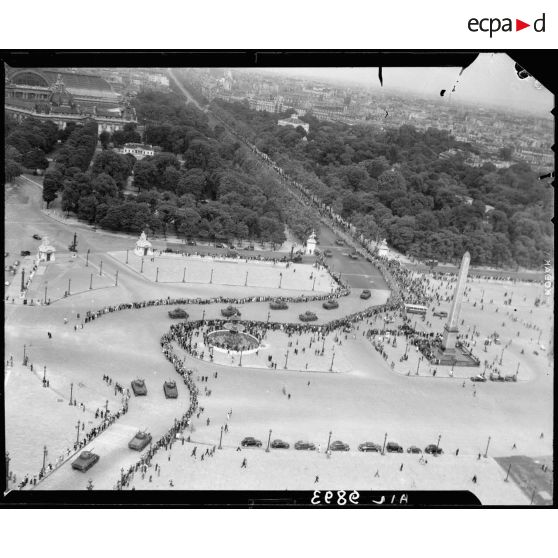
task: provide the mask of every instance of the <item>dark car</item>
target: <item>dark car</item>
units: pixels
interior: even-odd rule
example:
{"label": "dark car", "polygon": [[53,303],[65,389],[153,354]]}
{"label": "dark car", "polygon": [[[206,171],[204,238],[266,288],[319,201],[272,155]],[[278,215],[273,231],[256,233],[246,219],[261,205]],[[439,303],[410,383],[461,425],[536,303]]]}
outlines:
{"label": "dark car", "polygon": [[164,393],[166,398],[173,398],[173,399],[178,397],[178,392],[176,382],[172,380],[169,380],[164,382]]}
{"label": "dark car", "polygon": [[288,449],[290,448],[290,444],[286,442],[279,439],[276,439],[271,442],[271,447],[274,449]]}
{"label": "dark car", "polygon": [[339,303],[335,300],[333,299],[329,299],[322,304],[323,308],[328,310],[333,309],[335,309],[339,307]]}
{"label": "dark car", "polygon": [[316,450],[316,446],[313,443],[305,441],[297,441],[294,446],[295,450],[307,450],[312,451]]}
{"label": "dark car", "polygon": [[138,396],[143,396],[147,395],[147,390],[145,382],[143,379],[136,379],[131,382],[132,389],[135,395]]}
{"label": "dark car", "polygon": [[236,316],[240,316],[241,314],[239,310],[236,307],[230,306],[225,307],[227,308],[221,309],[221,314],[225,317],[229,318],[236,315]]}
{"label": "dark car", "polygon": [[72,468],[80,471],[85,472],[93,466],[100,458],[100,456],[89,451],[82,451],[76,460],[71,464]]}
{"label": "dark car", "polygon": [[476,382],[485,382],[487,381],[485,377],[481,375],[477,375],[475,376],[471,376],[470,379],[471,381]]}
{"label": "dark car", "polygon": [[313,321],[317,320],[317,315],[314,313],[310,311],[306,311],[305,313],[299,315],[299,319],[304,322]]}
{"label": "dark car", "polygon": [[439,317],[444,318],[448,316],[448,313],[445,311],[436,311],[432,314],[436,317]]}
{"label": "dark car", "polygon": [[344,246],[344,241],[340,239],[336,239],[338,240],[335,240],[335,244],[339,246]]}
{"label": "dark car", "polygon": [[296,254],[298,255],[293,256],[292,260],[293,262],[298,263],[302,262],[302,256],[300,254]]}
{"label": "dark car", "polygon": [[387,452],[392,453],[402,453],[404,452],[403,447],[398,444],[399,443],[392,442],[388,442],[386,446],[386,448]]}
{"label": "dark car", "polygon": [[328,249],[326,249],[323,253],[324,256],[327,257],[332,257],[333,255],[332,251]]}
{"label": "dark car", "polygon": [[360,295],[360,298],[363,299],[369,299],[371,296],[371,291],[367,289],[364,289]]}
{"label": "dark car", "polygon": [[253,251],[255,250],[255,246],[253,245],[249,245],[247,248],[248,251]]}
{"label": "dark car", "polygon": [[365,443],[361,443],[358,447],[358,450],[362,452],[381,452],[382,448],[378,445],[374,443],[370,442],[363,442]]}
{"label": "dark car", "polygon": [[493,373],[491,373],[490,376],[490,380],[493,381],[505,381],[505,377],[499,374]]}
{"label": "dark car", "polygon": [[168,312],[168,314],[169,318],[176,319],[187,319],[189,316],[187,312],[184,309],[180,308],[176,308]]}
{"label": "dark car", "polygon": [[33,239],[38,240],[42,240],[41,236],[40,236],[37,234],[33,234],[32,237]]}
{"label": "dark car", "polygon": [[241,442],[241,446],[244,447],[260,447],[262,446],[262,442],[252,437],[245,437]]}
{"label": "dark car", "polygon": [[332,442],[329,447],[330,451],[349,451],[350,449],[349,445],[341,441],[337,440],[337,441]]}
{"label": "dark car", "polygon": [[441,455],[443,452],[442,448],[439,447],[435,444],[431,444],[426,447],[424,451],[428,454],[432,454]]}
{"label": "dark car", "polygon": [[284,310],[289,308],[288,304],[283,300],[275,300],[270,302],[270,308],[276,310]]}
{"label": "dark car", "polygon": [[193,240],[188,240],[187,243],[187,245],[191,246],[195,246],[197,245],[195,241]]}
{"label": "dark car", "polygon": [[131,450],[141,451],[152,442],[152,438],[151,434],[142,431],[138,431],[134,437],[129,441],[128,446]]}
{"label": "dark car", "polygon": [[354,260],[358,260],[359,258],[359,254],[357,253],[353,253],[349,254],[349,257]]}
{"label": "dark car", "polygon": [[22,250],[20,253],[21,256],[23,257],[30,256],[31,254],[31,252],[26,250]]}
{"label": "dark car", "polygon": [[422,450],[419,447],[415,446],[411,446],[407,448],[407,453],[418,454],[422,454]]}
{"label": "dark car", "polygon": [[227,248],[229,247],[225,244],[223,243],[217,243],[216,242],[215,247],[220,248]]}

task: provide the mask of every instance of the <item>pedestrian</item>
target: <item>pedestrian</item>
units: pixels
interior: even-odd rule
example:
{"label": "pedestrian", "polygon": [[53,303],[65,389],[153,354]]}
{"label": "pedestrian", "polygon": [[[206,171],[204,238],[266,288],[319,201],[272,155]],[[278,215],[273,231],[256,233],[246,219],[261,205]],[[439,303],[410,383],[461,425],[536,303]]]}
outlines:
{"label": "pedestrian", "polygon": [[472,479],[472,482],[476,484],[477,482],[477,477],[475,474]]}
{"label": "pedestrian", "polygon": [[248,459],[244,458],[242,463],[241,468],[247,468],[247,460]]}
{"label": "pedestrian", "polygon": [[314,484],[319,483],[319,476],[317,475],[316,474],[315,479],[314,483],[316,483]]}
{"label": "pedestrian", "polygon": [[379,470],[376,470],[376,472],[374,476],[374,477],[378,477],[378,478],[380,477]]}
{"label": "pedestrian", "polygon": [[459,448],[457,448],[455,454],[457,457],[459,453]]}
{"label": "pedestrian", "polygon": [[478,457],[477,459],[480,460],[481,458],[481,452],[480,454],[479,452]]}
{"label": "pedestrian", "polygon": [[517,449],[516,445],[515,441],[512,447],[512,449]]}
{"label": "pedestrian", "polygon": [[402,471],[404,466],[403,462],[400,466],[400,471]]}

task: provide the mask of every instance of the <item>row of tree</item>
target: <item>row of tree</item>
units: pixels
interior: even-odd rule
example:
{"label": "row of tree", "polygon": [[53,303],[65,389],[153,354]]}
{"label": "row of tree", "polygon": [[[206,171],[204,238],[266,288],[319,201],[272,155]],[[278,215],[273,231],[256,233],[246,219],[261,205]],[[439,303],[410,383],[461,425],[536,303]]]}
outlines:
{"label": "row of tree", "polygon": [[[320,121],[309,114],[302,118],[310,124],[310,132],[307,136],[301,128],[286,130],[276,125],[277,116],[250,110],[246,104],[217,101],[213,106],[231,124],[336,212],[352,222],[369,238],[385,238],[398,250],[422,259],[431,258],[448,261],[459,260],[465,250],[470,250],[473,264],[481,265],[537,267],[553,247],[552,214],[553,191],[540,182],[535,172],[525,163],[512,164],[509,168],[498,169],[489,162],[481,167],[471,167],[466,161],[468,152],[479,152],[479,148],[455,141],[448,132],[432,129],[420,131],[409,125],[382,130],[365,125],[348,126],[344,124]],[[439,157],[452,148],[459,148],[457,155]]]}

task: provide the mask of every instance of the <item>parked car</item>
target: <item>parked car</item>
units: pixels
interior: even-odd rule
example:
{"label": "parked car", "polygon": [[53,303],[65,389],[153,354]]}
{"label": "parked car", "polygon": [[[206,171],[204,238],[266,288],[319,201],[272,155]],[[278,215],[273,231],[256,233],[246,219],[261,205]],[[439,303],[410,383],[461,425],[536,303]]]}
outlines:
{"label": "parked car", "polygon": [[388,453],[403,453],[403,447],[398,444],[399,443],[392,442],[388,442],[386,446],[386,449]]}
{"label": "parked car", "polygon": [[339,307],[339,303],[335,300],[333,299],[329,299],[322,304],[323,308],[328,310],[333,309],[335,309]]}
{"label": "parked car", "polygon": [[290,448],[290,444],[286,442],[279,439],[276,439],[271,442],[271,447],[274,449],[288,449]]}
{"label": "parked car", "polygon": [[470,376],[470,380],[474,382],[487,382],[486,377],[485,377],[481,375]]}
{"label": "parked car", "polygon": [[164,382],[164,393],[166,398],[173,398],[173,399],[178,397],[178,392],[176,382],[172,380],[169,380]]}
{"label": "parked car", "polygon": [[432,314],[436,317],[439,317],[444,318],[448,316],[448,312],[444,311],[436,311]]}
{"label": "parked car", "polygon": [[198,244],[193,240],[188,240],[187,243],[188,246],[195,246]]}
{"label": "parked car", "polygon": [[147,395],[147,390],[145,382],[143,379],[136,379],[131,382],[132,389],[135,395],[138,396],[143,396]]}
{"label": "parked car", "polygon": [[299,263],[302,262],[302,256],[299,254],[297,254],[292,257],[292,261],[295,263]]}
{"label": "parked car", "polygon": [[260,447],[262,446],[262,442],[252,437],[245,437],[241,442],[241,446],[244,447]]}
{"label": "parked car", "polygon": [[248,251],[253,251],[255,250],[255,246],[253,245],[249,245],[247,248]]}
{"label": "parked car", "polygon": [[215,247],[220,248],[227,248],[229,247],[225,244],[223,243],[219,243],[219,242],[215,244]]}
{"label": "parked car", "polygon": [[354,260],[358,260],[359,258],[359,254],[357,253],[351,253],[350,252],[349,257]]}
{"label": "parked car", "polygon": [[422,454],[422,450],[418,447],[413,445],[407,448],[407,453],[418,454]]}
{"label": "parked car", "polygon": [[22,250],[20,253],[21,256],[23,257],[30,256],[31,254],[31,252],[26,250]]}
{"label": "parked car", "polygon": [[382,450],[381,446],[371,442],[363,442],[365,443],[361,443],[358,447],[358,450],[362,452],[381,452]]}
{"label": "parked car", "polygon": [[168,316],[173,319],[184,319],[184,320],[188,319],[189,315],[188,314],[184,309],[180,308],[176,308],[168,312]]}
{"label": "parked car", "polygon": [[236,315],[239,316],[241,315],[240,311],[235,307],[230,305],[225,308],[220,310],[222,311],[221,312],[222,316],[229,318]]}
{"label": "parked car", "polygon": [[143,431],[138,431],[134,437],[129,441],[128,446],[131,450],[141,451],[148,445],[149,445],[152,440],[152,436],[148,433]]}
{"label": "parked car", "polygon": [[360,298],[365,300],[370,298],[371,296],[371,292],[369,289],[364,289],[360,295]]}
{"label": "parked car", "polygon": [[332,442],[329,447],[330,451],[349,451],[350,449],[349,445],[341,441],[337,440],[337,441]]}
{"label": "parked car", "polygon": [[283,300],[275,300],[270,302],[270,308],[276,310],[281,310],[288,309],[288,304]]}
{"label": "parked car", "polygon": [[326,249],[325,251],[324,249],[323,255],[326,257],[332,257],[333,255],[332,251],[328,249]]}
{"label": "parked car", "polygon": [[340,239],[336,239],[335,242],[336,245],[340,246],[344,246],[344,241]]}
{"label": "parked car", "polygon": [[295,450],[307,450],[312,451],[316,450],[316,446],[312,443],[307,441],[297,441],[294,446]]}
{"label": "parked car", "polygon": [[432,454],[441,455],[443,452],[442,448],[441,448],[435,444],[430,444],[424,449],[425,453],[430,454]]}
{"label": "parked car", "polygon": [[82,451],[76,460],[71,464],[72,468],[80,471],[85,472],[93,466],[100,458],[100,456],[90,451]]}
{"label": "parked car", "polygon": [[42,237],[41,236],[37,234],[33,234],[32,237],[33,239],[38,240],[42,240]]}

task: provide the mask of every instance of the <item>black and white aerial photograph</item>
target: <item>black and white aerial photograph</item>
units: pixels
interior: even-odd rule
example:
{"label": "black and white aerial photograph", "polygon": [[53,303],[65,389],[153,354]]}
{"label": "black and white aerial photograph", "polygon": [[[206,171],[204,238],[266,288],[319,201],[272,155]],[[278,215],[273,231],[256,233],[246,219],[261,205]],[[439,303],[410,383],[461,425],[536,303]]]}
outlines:
{"label": "black and white aerial photograph", "polygon": [[4,56],[4,404],[5,498],[39,501],[69,490],[75,502],[109,492],[112,502],[218,492],[225,496],[306,493],[304,504],[413,504],[421,491],[435,493],[448,505],[553,507],[554,444],[554,151],[554,94],[506,52],[471,53],[468,65],[397,66],[358,63],[302,65],[276,55],[271,65],[220,63],[216,54],[205,67],[184,54],[179,64],[120,53],[115,62],[102,54],[83,58]]}

